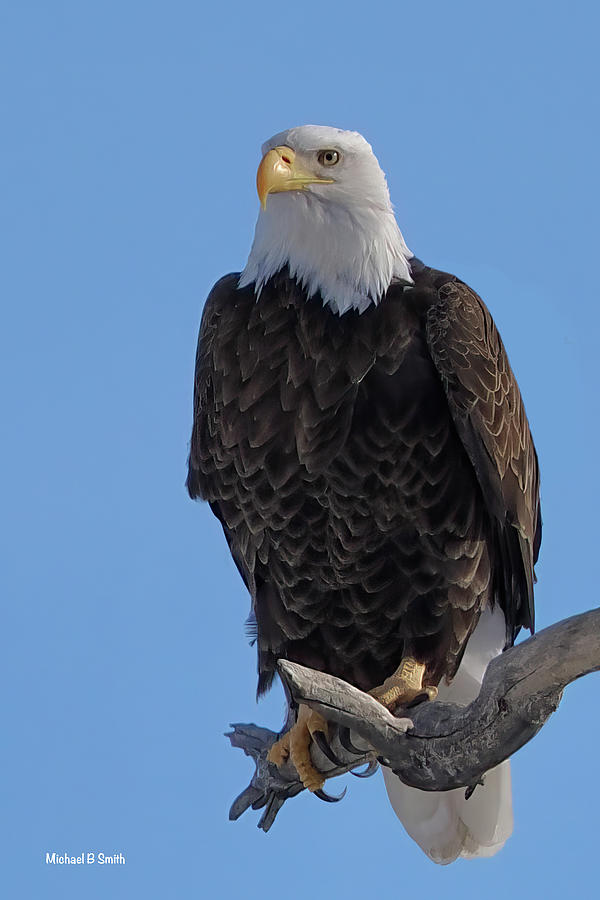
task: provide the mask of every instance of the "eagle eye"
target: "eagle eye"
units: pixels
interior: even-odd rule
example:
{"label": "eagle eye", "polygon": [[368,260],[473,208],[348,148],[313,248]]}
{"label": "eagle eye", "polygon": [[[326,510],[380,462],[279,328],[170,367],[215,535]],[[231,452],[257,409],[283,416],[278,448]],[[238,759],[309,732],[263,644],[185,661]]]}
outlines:
{"label": "eagle eye", "polygon": [[340,155],[337,150],[330,149],[326,149],[320,151],[317,158],[319,163],[324,166],[329,167],[336,165],[339,161]]}

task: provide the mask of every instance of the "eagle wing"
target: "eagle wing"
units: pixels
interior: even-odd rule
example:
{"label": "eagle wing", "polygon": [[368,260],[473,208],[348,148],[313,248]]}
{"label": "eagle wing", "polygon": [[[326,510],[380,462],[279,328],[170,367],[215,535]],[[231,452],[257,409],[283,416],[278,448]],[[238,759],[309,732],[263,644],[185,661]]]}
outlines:
{"label": "eagle wing", "polygon": [[[251,289],[238,290],[239,273],[232,273],[220,279],[211,290],[204,307],[197,347],[194,386],[194,415],[186,485],[191,498],[207,500],[212,511],[221,523],[232,557],[251,596],[252,604],[247,626],[248,635],[253,639],[257,638],[256,606],[268,610],[280,607],[273,585],[257,564],[265,543],[265,528],[252,491],[246,490],[239,475],[236,448],[246,453],[241,465],[261,483],[270,483],[275,474],[265,471],[265,457],[273,437],[277,432],[277,421],[267,408],[274,388],[273,375],[269,368],[258,366],[258,352],[254,346],[247,317],[248,296],[252,298],[251,307],[256,313],[257,306]],[[280,638],[277,622],[266,614],[259,645],[259,693],[265,691],[272,681],[275,667],[269,647],[276,646]],[[269,345],[275,356],[286,357],[280,334],[272,333]],[[277,328],[269,322],[260,324],[263,331]],[[250,424],[253,428],[250,448],[247,431]],[[251,416],[245,415],[248,406],[254,406]]]}
{"label": "eagle wing", "polygon": [[503,608],[507,622],[508,639],[511,643],[520,627],[534,628],[533,567],[537,559],[541,538],[538,460],[519,389],[498,331],[486,306],[474,291],[460,281],[445,282],[438,290],[436,300],[427,311],[426,336],[431,356],[441,378],[455,427],[473,466],[492,520],[494,553],[494,596]]}
{"label": "eagle wing", "polygon": [[[235,540],[230,525],[232,515],[236,515],[233,504],[228,505],[225,499],[220,504],[210,491],[210,482],[205,475],[220,463],[214,456],[224,449],[220,436],[212,433],[211,423],[207,411],[213,409],[215,404],[215,394],[219,394],[217,402],[222,402],[222,390],[220,385],[215,392],[215,379],[222,381],[227,372],[227,358],[219,356],[216,345],[217,331],[221,344],[228,345],[228,338],[234,338],[238,324],[234,299],[240,274],[232,273],[221,278],[213,287],[205,303],[198,339],[195,366],[193,412],[193,427],[186,485],[191,498],[207,500],[213,512],[221,523],[230,551],[238,569],[251,595],[255,594],[253,564],[255,556],[255,548],[245,554]],[[227,453],[222,453],[223,463],[226,463]],[[227,516],[225,507],[230,507],[231,515]]]}

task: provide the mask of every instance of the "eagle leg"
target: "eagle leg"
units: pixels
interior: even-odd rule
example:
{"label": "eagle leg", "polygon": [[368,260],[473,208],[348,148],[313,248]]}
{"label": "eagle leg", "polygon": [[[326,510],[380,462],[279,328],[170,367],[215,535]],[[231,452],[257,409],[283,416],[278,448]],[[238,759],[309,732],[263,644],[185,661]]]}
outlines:
{"label": "eagle leg", "polygon": [[379,686],[369,691],[371,695],[391,711],[397,706],[406,707],[418,701],[427,699],[432,700],[437,696],[437,688],[432,686],[422,686],[426,670],[425,664],[417,662],[413,657],[405,657],[401,662],[397,670]]}
{"label": "eagle leg", "polygon": [[268,760],[279,767],[289,758],[296,769],[305,788],[314,793],[323,787],[326,778],[314,767],[310,754],[310,746],[313,734],[320,731],[327,736],[328,728],[326,720],[319,714],[304,704],[300,704],[296,722],[289,731],[273,744],[268,753]]}

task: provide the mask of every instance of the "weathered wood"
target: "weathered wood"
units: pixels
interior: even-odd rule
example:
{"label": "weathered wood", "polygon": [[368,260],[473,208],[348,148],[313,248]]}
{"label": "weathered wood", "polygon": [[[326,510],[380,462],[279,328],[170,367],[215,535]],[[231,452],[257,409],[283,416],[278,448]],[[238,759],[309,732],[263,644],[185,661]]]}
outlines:
{"label": "weathered wood", "polygon": [[[329,778],[376,759],[388,765],[407,784],[426,791],[443,791],[461,787],[471,790],[488,770],[493,768],[533,738],[559,704],[565,687],[577,678],[600,669],[600,608],[556,623],[496,658],[489,666],[478,698],[467,707],[436,701],[423,703],[409,711],[410,719],[394,717],[373,698],[341,680],[284,660],[279,662],[279,671],[295,702],[304,702],[320,712],[330,723],[329,741],[311,748],[314,764]],[[229,740],[255,759],[256,771],[248,788],[234,802],[229,817],[236,820],[247,808],[266,808],[258,826],[267,831],[284,802],[304,790],[292,765],[288,763],[279,770],[265,759],[269,749],[279,735],[253,725],[235,725]]]}

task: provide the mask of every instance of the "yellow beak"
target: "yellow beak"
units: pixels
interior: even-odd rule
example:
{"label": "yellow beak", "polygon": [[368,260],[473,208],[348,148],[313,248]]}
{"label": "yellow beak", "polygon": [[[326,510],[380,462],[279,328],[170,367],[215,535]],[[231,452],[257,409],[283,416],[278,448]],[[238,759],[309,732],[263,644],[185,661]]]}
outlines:
{"label": "yellow beak", "polygon": [[309,184],[318,183],[326,184],[333,183],[333,179],[320,178],[302,168],[297,162],[295,151],[286,146],[279,146],[265,153],[257,172],[257,189],[262,209],[266,208],[268,194],[285,191],[302,190]]}

